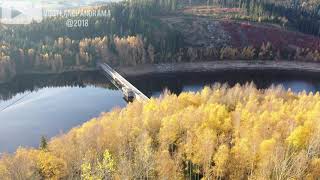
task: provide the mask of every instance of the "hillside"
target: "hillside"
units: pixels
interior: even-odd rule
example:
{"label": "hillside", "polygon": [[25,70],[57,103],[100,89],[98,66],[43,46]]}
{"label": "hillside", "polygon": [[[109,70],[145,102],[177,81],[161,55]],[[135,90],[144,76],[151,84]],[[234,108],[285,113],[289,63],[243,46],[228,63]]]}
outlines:
{"label": "hillside", "polygon": [[[0,180],[49,179],[57,180],[74,179],[92,180],[113,179],[181,179],[257,180],[274,179],[278,180],[299,179],[317,180],[320,176],[320,93],[294,93],[281,87],[271,87],[267,89],[257,89],[251,82],[243,86],[238,84],[233,87],[217,84],[205,88],[199,92],[182,92],[179,96],[166,91],[158,98],[152,98],[145,102],[134,101],[122,109],[116,108],[64,133],[58,135],[49,140],[42,136],[38,148],[19,147],[13,154],[0,153]],[[297,76],[305,76],[298,71],[320,73],[320,0],[308,0],[304,2],[288,0],[214,0],[210,1],[198,0],[181,1],[177,0],[126,0],[120,2],[99,6],[82,8],[88,10],[101,10],[107,13],[102,17],[86,17],[88,22],[86,27],[68,27],[65,22],[84,18],[80,13],[71,19],[61,16],[46,18],[40,23],[4,26],[0,24],[0,83],[12,80],[11,85],[4,85],[2,98],[9,98],[18,92],[33,90],[47,86],[60,86],[84,85],[92,80],[72,75],[49,81],[43,74],[55,74],[74,71],[96,70],[98,62],[105,62],[129,76],[143,76],[156,73],[213,72],[217,70],[267,70],[263,77],[269,76],[274,70],[289,71]],[[31,78],[32,83],[22,78],[21,80],[31,87],[23,88],[21,83],[14,78],[17,74],[39,74],[39,79]],[[36,104],[39,111],[50,109],[56,114],[54,106],[39,106],[38,102],[28,98]],[[27,123],[33,125],[38,122],[31,118],[22,125],[10,120],[4,120],[4,124],[10,122],[22,127]],[[58,5],[73,7],[78,5],[63,0]],[[107,87],[112,84],[103,83],[105,79],[95,79],[99,86]],[[88,108],[90,104],[71,101],[71,107],[76,103]],[[59,96],[52,92],[52,96],[41,95],[45,100]],[[98,98],[113,103],[114,98]],[[93,90],[80,94],[86,98]],[[76,93],[67,93],[61,91],[74,99]],[[50,115],[45,114],[40,120],[46,120]],[[26,133],[34,133],[32,126]],[[48,123],[49,129],[56,121]],[[25,103],[19,102],[21,106],[30,106]],[[67,107],[66,116],[71,117]],[[8,137],[8,142],[12,142],[13,138]],[[20,131],[9,126],[10,130]],[[233,78],[235,74],[228,74]],[[9,113],[16,114],[16,110]]]}
{"label": "hillside", "polygon": [[[306,9],[307,6],[294,10],[290,6],[274,3],[271,9],[269,3],[265,4],[254,1],[243,2],[233,1],[229,4],[220,2],[204,6],[204,2],[198,2],[199,5],[187,5],[176,0],[153,1],[122,1],[101,6],[87,7],[78,10],[106,11],[106,16],[100,17],[88,17],[87,22],[87,27],[67,27],[66,22],[68,18],[61,16],[46,18],[40,23],[34,23],[22,26],[17,25],[0,27],[0,82],[8,81],[18,74],[43,73],[59,73],[67,71],[84,70],[95,68],[98,61],[103,61],[113,66],[136,66],[144,64],[150,64],[188,62],[223,60],[285,60],[310,61],[315,62],[320,61],[320,39],[317,33],[318,23],[316,12],[316,8]],[[72,20],[83,19],[79,13]],[[300,12],[304,13],[302,17],[296,17]],[[299,23],[305,25],[300,28]],[[314,23],[309,22],[314,19]]]}
{"label": "hillside", "polygon": [[258,90],[253,85],[229,87],[216,85],[211,88],[207,87],[199,93],[183,93],[179,96],[173,95],[165,95],[159,99],[153,99],[146,103],[135,102],[122,109],[116,109],[73,129],[69,132],[52,139],[48,144],[42,142],[41,149],[31,149],[19,148],[15,154],[3,156],[0,160],[0,177],[5,180],[22,178],[31,179],[102,179],[197,179],[203,178],[214,179],[315,179],[320,176],[320,143],[319,139],[320,131],[320,94],[303,93],[297,94],[277,88]]}
{"label": "hillside", "polygon": [[182,33],[187,46],[202,47],[209,47],[220,48],[228,46],[235,48],[241,48],[251,46],[256,48],[260,48],[262,44],[268,42],[272,44],[274,49],[281,50],[294,51],[298,48],[302,48],[320,51],[320,38],[316,36],[306,34],[287,28],[277,25],[277,24],[265,22],[261,23],[248,20],[235,19],[233,18],[234,14],[244,14],[240,8],[222,8],[214,6],[191,6],[178,11],[178,13],[172,16],[159,17],[163,22],[167,23],[170,27],[175,29]]}

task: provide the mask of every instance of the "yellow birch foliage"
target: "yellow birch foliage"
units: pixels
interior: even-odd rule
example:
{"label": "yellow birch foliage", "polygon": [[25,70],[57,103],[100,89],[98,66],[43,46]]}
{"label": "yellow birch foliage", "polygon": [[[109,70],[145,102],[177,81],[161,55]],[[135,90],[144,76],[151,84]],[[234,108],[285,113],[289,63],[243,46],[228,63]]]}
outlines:
{"label": "yellow birch foliage", "polygon": [[257,90],[253,84],[248,84],[244,86],[236,85],[230,88],[225,85],[215,85],[211,87],[206,87],[200,92],[195,93],[191,92],[183,93],[178,96],[173,94],[166,94],[158,99],[153,99],[144,103],[138,102],[130,103],[125,109],[116,109],[104,114],[73,129],[67,133],[54,138],[48,143],[48,147],[45,151],[19,148],[14,154],[5,154],[0,157],[0,179],[81,179],[103,178],[116,179],[185,179],[202,177],[208,179],[316,179],[320,177],[320,93],[310,93],[302,92],[298,94],[284,90],[280,87],[274,87],[264,90]]}

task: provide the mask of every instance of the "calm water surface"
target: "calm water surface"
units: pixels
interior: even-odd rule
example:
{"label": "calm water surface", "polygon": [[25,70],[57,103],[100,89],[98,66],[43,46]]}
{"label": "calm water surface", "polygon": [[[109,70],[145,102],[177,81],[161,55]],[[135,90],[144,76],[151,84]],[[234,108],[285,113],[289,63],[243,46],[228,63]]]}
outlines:
{"label": "calm water surface", "polygon": [[[18,146],[25,146],[38,147],[41,136],[45,136],[49,138],[53,136],[67,131],[76,126],[80,125],[90,119],[97,116],[102,112],[108,111],[115,107],[123,107],[127,104],[122,98],[121,92],[111,85],[105,77],[97,73],[66,74],[57,76],[47,76],[41,79],[35,76],[31,76],[27,78],[19,78],[9,85],[0,87],[0,91],[2,96],[2,100],[0,100],[0,152],[13,152]],[[25,82],[33,83],[33,86],[23,86]],[[49,83],[43,83],[47,79]]]}
{"label": "calm water surface", "polygon": [[[103,112],[108,111],[116,107],[123,107],[127,105],[123,98],[121,92],[114,87],[100,72],[87,72],[85,73],[67,73],[59,75],[34,75],[18,77],[11,82],[7,84],[0,85],[0,152],[12,152],[20,146],[27,147],[38,147],[41,136],[45,136],[49,138],[69,130],[73,127],[80,125],[92,118],[98,116]],[[137,78],[127,78],[148,96],[159,96],[166,87],[172,92],[178,94],[184,91],[198,91],[206,85],[210,85],[217,82],[222,83],[227,83],[231,86],[237,83],[244,84],[247,82],[254,82],[258,88],[264,89],[274,85],[281,85],[286,89],[290,88],[295,92],[307,91],[308,92],[315,92],[320,91],[320,76],[314,74],[266,71],[262,72],[226,71],[215,73],[196,73],[174,74],[146,76]]]}
{"label": "calm water surface", "polygon": [[265,89],[271,86],[281,86],[285,89],[290,89],[294,92],[298,93],[303,91],[310,92],[316,92],[320,91],[320,74],[315,74],[299,72],[268,71],[239,71],[224,71],[213,73],[194,73],[172,74],[161,75],[157,74],[151,76],[143,77],[131,78],[127,78],[138,88],[149,97],[152,96],[158,97],[162,93],[165,88],[176,94],[187,91],[191,91],[195,92],[201,90],[204,86],[208,86],[212,85],[216,83],[227,84],[231,87],[238,83],[242,85],[252,81],[258,89]]}

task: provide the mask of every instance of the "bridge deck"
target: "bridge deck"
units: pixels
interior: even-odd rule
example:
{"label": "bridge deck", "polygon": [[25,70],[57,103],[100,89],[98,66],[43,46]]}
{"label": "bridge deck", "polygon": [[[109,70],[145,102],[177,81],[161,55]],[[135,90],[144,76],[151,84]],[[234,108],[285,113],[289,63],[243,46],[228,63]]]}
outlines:
{"label": "bridge deck", "polygon": [[150,99],[145,95],[129,82],[113,69],[108,65],[105,63],[99,63],[99,65],[103,71],[107,73],[112,79],[119,83],[120,83],[121,86],[132,90],[133,91],[135,95],[135,99],[137,99],[139,101],[146,101]]}

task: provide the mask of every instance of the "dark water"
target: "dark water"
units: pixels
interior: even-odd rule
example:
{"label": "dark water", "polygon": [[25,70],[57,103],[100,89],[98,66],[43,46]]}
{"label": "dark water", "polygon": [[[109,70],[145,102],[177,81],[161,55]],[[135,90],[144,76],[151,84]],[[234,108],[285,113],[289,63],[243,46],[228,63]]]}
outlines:
{"label": "dark water", "polygon": [[[99,116],[100,112],[108,111],[115,107],[124,107],[127,103],[123,100],[121,92],[114,87],[100,72],[88,72],[84,73],[67,73],[59,75],[34,75],[18,77],[11,82],[7,84],[0,85],[0,152],[13,152],[18,146],[31,147],[38,147],[41,136],[45,136],[49,138],[69,130],[73,127],[80,125],[90,119]],[[316,74],[269,71],[258,72],[250,71],[227,71],[216,73],[189,73],[179,74],[155,75],[136,78],[127,78],[148,96],[159,96],[166,87],[172,92],[178,94],[184,91],[197,91],[201,89],[206,85],[210,85],[216,82],[227,83],[231,86],[237,83],[244,84],[247,82],[253,82],[261,89],[270,87],[272,84],[277,85],[282,85],[286,88],[290,88],[296,92],[304,91],[311,92],[315,92],[320,91],[320,75]]]}
{"label": "dark water", "polygon": [[155,74],[151,76],[143,77],[132,78],[128,78],[135,86],[148,96],[153,96],[157,97],[162,93],[165,88],[176,94],[187,91],[197,91],[201,90],[204,86],[208,86],[212,85],[216,83],[227,84],[231,87],[238,83],[242,85],[246,84],[248,82],[253,82],[258,89],[264,89],[268,88],[273,85],[276,86],[280,85],[285,89],[290,89],[294,92],[298,93],[303,91],[310,92],[316,92],[320,91],[320,74],[312,73],[297,72],[271,71],[243,71],[239,70],[235,71],[224,71],[213,73],[198,73],[168,74],[164,75],[159,74]]}

